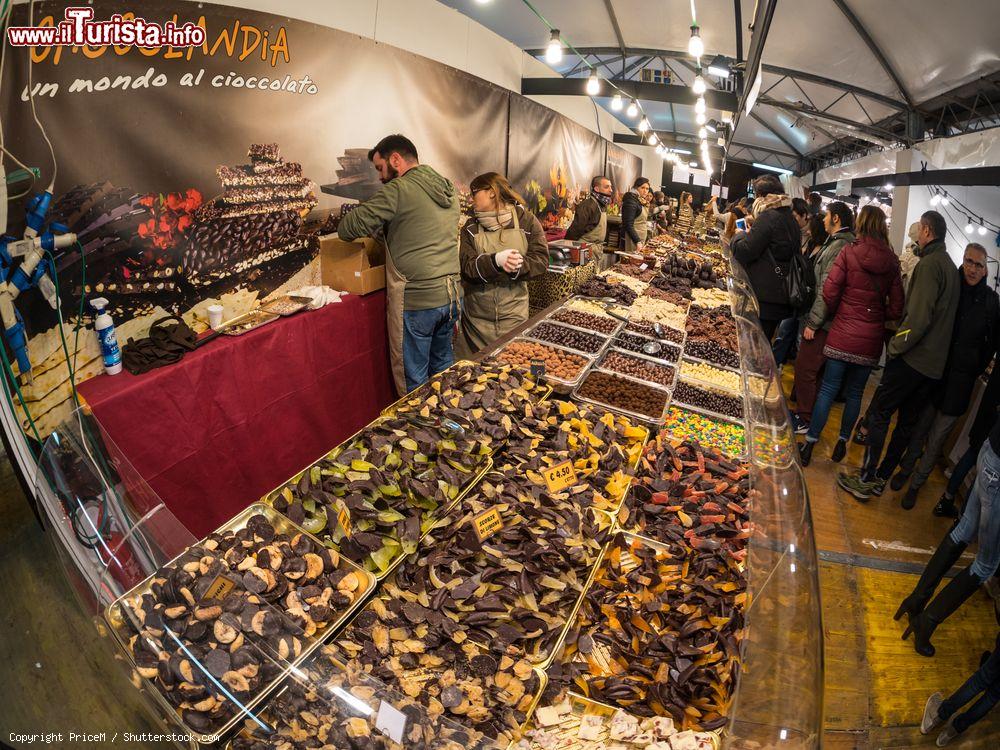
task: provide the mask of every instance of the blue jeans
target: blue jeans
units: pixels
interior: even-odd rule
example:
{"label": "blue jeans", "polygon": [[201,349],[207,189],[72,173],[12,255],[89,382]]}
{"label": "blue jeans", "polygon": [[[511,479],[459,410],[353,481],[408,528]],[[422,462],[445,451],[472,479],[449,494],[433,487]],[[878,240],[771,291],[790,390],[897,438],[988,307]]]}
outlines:
{"label": "blue jeans", "polygon": [[976,480],[968,496],[961,518],[949,535],[955,544],[969,544],[978,537],[978,549],[975,559],[970,567],[970,572],[977,577],[981,583],[989,579],[996,571],[1000,562],[1000,459],[993,450],[988,439],[982,446],[978,458]]}
{"label": "blue jeans", "polygon": [[949,497],[954,498],[959,491],[967,475],[975,466],[979,449],[971,445],[969,447],[959,460],[953,470],[948,482],[946,490]]}
{"label": "blue jeans", "polygon": [[859,415],[865,387],[873,367],[827,358],[820,389],[813,409],[809,430],[806,436],[807,442],[818,442],[829,416],[829,413],[842,385],[845,386],[846,401],[844,406],[839,436],[841,440],[848,440]]}
{"label": "blue jeans", "polygon": [[461,306],[458,302],[440,307],[415,311],[403,311],[403,351],[404,371],[407,389],[411,391],[428,381],[430,377],[452,366],[454,362],[453,345],[454,328],[460,318]]}
{"label": "blue jeans", "polygon": [[772,349],[776,364],[780,367],[788,360],[790,354],[798,339],[799,333],[799,319],[794,317],[783,320],[779,325],[774,341],[772,345]]}
{"label": "blue jeans", "polygon": [[982,666],[951,696],[942,703],[938,710],[939,719],[946,722],[961,708],[978,695],[983,694],[968,710],[955,718],[953,725],[957,733],[962,733],[986,715],[1000,700],[1000,635],[994,649]]}

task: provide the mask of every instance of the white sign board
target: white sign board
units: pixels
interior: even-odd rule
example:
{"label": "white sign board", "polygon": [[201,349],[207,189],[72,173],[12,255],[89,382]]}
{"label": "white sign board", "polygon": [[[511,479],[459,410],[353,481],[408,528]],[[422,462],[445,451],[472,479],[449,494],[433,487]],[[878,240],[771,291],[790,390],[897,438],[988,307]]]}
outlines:
{"label": "white sign board", "polygon": [[689,184],[690,180],[690,172],[687,167],[674,165],[672,172],[672,181],[685,184]]}
{"label": "white sign board", "polygon": [[836,187],[836,194],[839,196],[848,196],[851,194],[852,186],[852,179],[848,178],[843,179],[838,179]]}
{"label": "white sign board", "polygon": [[395,742],[401,745],[407,722],[407,716],[394,707],[387,700],[382,700],[376,718],[376,728]]}
{"label": "white sign board", "polygon": [[707,171],[698,169],[692,169],[691,173],[693,176],[693,184],[700,186],[710,186],[710,177]]}

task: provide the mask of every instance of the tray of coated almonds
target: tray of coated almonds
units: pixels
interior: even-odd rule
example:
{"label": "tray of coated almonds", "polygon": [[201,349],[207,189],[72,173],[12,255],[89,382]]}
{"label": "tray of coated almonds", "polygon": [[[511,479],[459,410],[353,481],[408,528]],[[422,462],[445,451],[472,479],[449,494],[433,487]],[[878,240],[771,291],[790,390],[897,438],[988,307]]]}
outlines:
{"label": "tray of coated almonds", "polygon": [[669,391],[661,387],[639,382],[626,377],[607,372],[594,370],[584,380],[573,392],[574,399],[606,408],[646,422],[661,423],[664,409],[670,396]]}
{"label": "tray of coated almonds", "polygon": [[527,369],[538,361],[545,366],[544,378],[552,382],[571,387],[576,385],[592,362],[592,359],[568,351],[559,347],[523,339],[515,339],[507,344],[494,355],[498,360]]}

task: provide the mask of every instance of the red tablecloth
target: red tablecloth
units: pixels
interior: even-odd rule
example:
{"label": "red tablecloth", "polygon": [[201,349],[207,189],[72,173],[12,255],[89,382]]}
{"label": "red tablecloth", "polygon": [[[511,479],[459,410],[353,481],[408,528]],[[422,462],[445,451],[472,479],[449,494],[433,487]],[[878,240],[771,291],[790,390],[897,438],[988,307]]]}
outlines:
{"label": "red tablecloth", "polygon": [[125,372],[113,377],[99,375],[78,387],[109,437],[181,522],[199,539],[371,421],[394,399],[385,328],[385,294],[380,292],[365,297],[347,296],[339,303],[285,318],[239,337],[223,336],[186,355],[181,362],[137,376]]}

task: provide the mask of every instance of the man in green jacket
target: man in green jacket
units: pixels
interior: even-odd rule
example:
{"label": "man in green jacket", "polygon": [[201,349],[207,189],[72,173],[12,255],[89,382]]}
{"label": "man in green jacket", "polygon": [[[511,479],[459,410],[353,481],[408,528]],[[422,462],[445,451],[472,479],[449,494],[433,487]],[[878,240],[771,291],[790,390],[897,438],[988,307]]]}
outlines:
{"label": "man in green jacket", "polygon": [[402,135],[389,135],[369,152],[369,158],[379,173],[383,186],[374,196],[344,216],[338,228],[339,239],[350,241],[363,237],[382,237],[386,243],[387,318],[393,373],[398,390],[409,392],[453,364],[452,337],[461,309],[461,294],[459,251],[459,201],[454,185],[427,165],[420,165],[414,144]]}
{"label": "man in green jacket", "polygon": [[[886,367],[868,413],[868,437],[864,463],[860,474],[839,474],[838,484],[860,501],[866,501],[873,495],[880,496],[897,465],[936,381],[942,377],[950,348],[960,293],[960,276],[945,247],[946,221],[937,211],[929,211],[921,215],[917,254],[920,258],[910,279],[903,319],[888,347]],[[882,452],[891,417],[898,411],[897,423],[884,459]]]}

